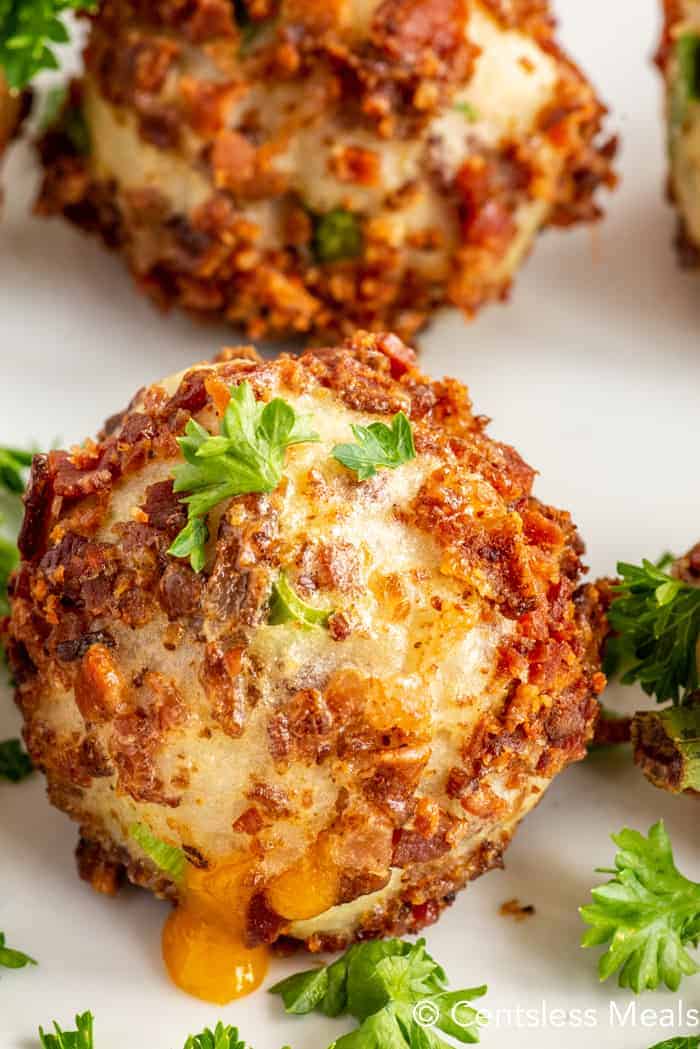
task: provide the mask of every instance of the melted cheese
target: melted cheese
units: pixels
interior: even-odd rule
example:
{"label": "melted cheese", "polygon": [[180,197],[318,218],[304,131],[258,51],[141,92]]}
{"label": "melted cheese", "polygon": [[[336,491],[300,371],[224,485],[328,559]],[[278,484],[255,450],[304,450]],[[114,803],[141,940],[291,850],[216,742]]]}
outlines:
{"label": "melted cheese", "polygon": [[173,982],[185,992],[212,1003],[225,1004],[250,993],[258,987],[266,975],[268,964],[268,951],[266,947],[248,948],[244,941],[244,916],[250,893],[248,885],[249,864],[235,859],[220,862],[214,869],[203,872],[190,868],[181,900],[166,922],[163,930],[162,943],[163,958]]}

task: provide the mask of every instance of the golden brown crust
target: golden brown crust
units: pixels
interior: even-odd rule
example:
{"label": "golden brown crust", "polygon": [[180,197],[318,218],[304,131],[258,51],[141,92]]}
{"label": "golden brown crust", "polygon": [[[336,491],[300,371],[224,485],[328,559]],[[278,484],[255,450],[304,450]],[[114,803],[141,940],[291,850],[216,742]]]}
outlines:
{"label": "golden brown crust", "polygon": [[0,157],[10,142],[17,134],[24,118],[27,114],[31,104],[31,97],[29,91],[11,93],[0,69]]}
{"label": "golden brown crust", "polygon": [[[346,944],[350,938],[416,930],[436,918],[466,881],[498,863],[518,820],[560,768],[584,755],[597,715],[605,600],[595,587],[580,587],[582,545],[568,515],[540,503],[531,495],[533,472],[510,447],[491,441],[463,386],[453,380],[431,381],[416,368],[414,354],[394,336],[359,333],[349,345],[262,361],[247,349],[226,351],[215,364],[190,369],[171,391],[152,385],[107,425],[99,441],[35,458],[21,541],[22,562],[11,583],[12,610],[8,647],[30,755],[48,777],[52,801],[82,824],[81,872],[108,892],[123,867],[131,880],[168,896],[175,888],[118,839],[111,814],[122,798],[131,813],[163,814],[193,863],[216,861],[186,821],[199,768],[186,758],[187,745],[218,756],[257,748],[256,766],[241,797],[223,798],[224,830],[262,863],[248,911],[248,939],[252,944],[290,933],[290,923],[275,911],[266,864],[283,853],[278,835],[310,818],[315,796],[295,785],[308,774],[333,784],[333,800],[309,848],[338,874],[334,903],[341,904],[386,887],[392,870],[404,871],[400,888],[342,932],[321,929],[301,934],[313,950]],[[285,530],[286,482],[270,495],[241,496],[222,509],[208,566],[199,574],[166,551],[186,518],[168,475],[179,452],[175,440],[191,417],[222,410],[229,385],[245,378],[263,400],[278,388],[331,409],[388,418],[401,409],[411,417],[421,474],[412,496],[390,510],[404,537],[434,552],[436,567],[410,570],[425,605],[426,634],[412,634],[411,673],[392,675],[342,656],[341,645],[369,636],[356,603],[364,597],[359,566],[367,551],[330,531],[293,537]],[[424,643],[428,670],[454,644],[467,616],[471,628],[497,632],[487,693],[463,694],[456,751],[435,766],[438,740],[426,698],[415,684]],[[341,626],[328,634],[326,659],[289,664],[275,693],[255,638],[265,631],[271,579],[284,566],[301,595],[321,608],[333,601]],[[369,513],[386,494],[387,473],[360,484],[324,460],[288,482],[340,523],[350,504]],[[388,622],[400,626],[412,612],[405,577],[377,562],[368,581]],[[135,484],[136,500],[116,511],[121,494]],[[101,783],[111,784],[106,810],[97,801]],[[206,796],[194,806],[208,813]]]}

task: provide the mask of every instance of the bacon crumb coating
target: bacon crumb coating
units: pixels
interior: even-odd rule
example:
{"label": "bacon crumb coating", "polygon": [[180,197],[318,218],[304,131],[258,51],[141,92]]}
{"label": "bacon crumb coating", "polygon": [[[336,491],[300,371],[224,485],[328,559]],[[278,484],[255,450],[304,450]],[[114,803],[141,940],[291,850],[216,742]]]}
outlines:
{"label": "bacon crumb coating", "polygon": [[21,122],[27,111],[29,100],[29,92],[11,92],[0,69],[0,158],[6,147],[18,131]]}
{"label": "bacon crumb coating", "polygon": [[[80,824],[79,870],[99,891],[115,893],[123,876],[170,898],[179,891],[128,835],[134,821],[185,851],[189,864],[200,870],[243,855],[254,867],[245,904],[247,942],[302,941],[312,950],[341,947],[354,939],[413,931],[435,920],[465,882],[499,864],[517,825],[561,769],[584,756],[597,717],[604,610],[597,587],[581,584],[583,546],[567,513],[542,504],[531,494],[534,472],[512,448],[488,438],[485,418],[473,414],[467,389],[455,380],[430,381],[416,368],[414,354],[393,335],[358,333],[344,346],[262,360],[246,347],[140,391],[127,410],[112,418],[96,441],[35,457],[20,542],[22,562],[12,579],[7,644],[29,754],[46,776],[50,800]],[[312,420],[321,441],[289,448],[283,481],[272,494],[237,496],[212,512],[206,568],[199,574],[166,552],[186,517],[172,486],[172,470],[182,460],[176,440],[192,417],[215,433],[223,389],[247,379],[260,401],[279,395]],[[350,424],[388,420],[400,409],[411,419],[417,458],[360,483],[329,454],[335,443],[350,439]],[[272,584],[282,570],[303,600],[334,611],[328,629],[267,622]],[[313,897],[302,918],[286,911],[284,900]]]}
{"label": "bacon crumb coating", "polygon": [[197,315],[224,317],[254,338],[310,332],[316,340],[345,338],[357,328],[412,336],[441,305],[455,305],[470,317],[485,303],[506,297],[514,274],[543,226],[589,222],[601,217],[595,190],[615,184],[611,166],[616,143],[602,132],[605,111],[588,81],[558,46],[547,0],[250,0],[235,4],[227,0],[104,0],[92,24],[82,83],[75,85],[72,107],[81,110],[89,132],[90,150],[60,123],[39,144],[46,175],[37,208],[42,215],[61,214],[124,254],[138,286],[164,307],[176,304]]}
{"label": "bacon crumb coating", "polygon": [[667,189],[669,198],[679,211],[676,242],[681,264],[690,269],[700,265],[700,0],[663,0],[665,21],[662,38],[657,57],[665,82],[668,137],[668,152],[670,165]]}

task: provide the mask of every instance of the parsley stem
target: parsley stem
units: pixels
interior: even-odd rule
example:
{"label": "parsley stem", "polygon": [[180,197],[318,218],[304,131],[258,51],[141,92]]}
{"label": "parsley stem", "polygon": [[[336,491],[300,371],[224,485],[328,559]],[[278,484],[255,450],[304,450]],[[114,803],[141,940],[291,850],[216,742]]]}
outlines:
{"label": "parsley stem", "polygon": [[632,723],[632,734],[635,761],[649,781],[660,788],[676,794],[686,791],[700,792],[700,693],[695,693],[680,706],[672,706],[659,711],[644,711],[636,714]]}

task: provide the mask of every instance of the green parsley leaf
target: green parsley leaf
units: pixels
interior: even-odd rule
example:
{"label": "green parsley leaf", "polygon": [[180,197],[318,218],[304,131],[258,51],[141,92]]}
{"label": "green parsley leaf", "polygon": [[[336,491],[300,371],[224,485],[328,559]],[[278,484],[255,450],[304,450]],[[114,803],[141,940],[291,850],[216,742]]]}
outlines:
{"label": "green parsley leaf", "polygon": [[695,944],[700,934],[700,885],[684,877],[675,866],[671,845],[663,820],[650,828],[647,839],[638,831],[626,829],[611,837],[620,850],[615,857],[615,868],[604,872],[615,875],[609,882],[592,890],[593,903],[580,908],[581,918],[591,927],[583,936],[582,947],[610,944],[598,963],[600,979],[604,981],[619,969],[619,985],[637,992],[658,987],[663,981],[670,990],[677,990],[683,976],[700,970],[685,948]]}
{"label": "green parsley leaf", "polygon": [[186,463],[174,469],[174,491],[190,493],[182,500],[188,507],[188,524],[178,535],[168,552],[174,557],[189,557],[193,569],[200,572],[206,563],[205,549],[208,533],[204,519],[207,513],[223,500],[244,494],[272,492],[282,480],[287,448],[300,443],[317,442],[320,437],[310,429],[307,419],[298,415],[290,404],[278,397],[266,404],[257,402],[249,382],[245,381],[230,389],[230,400],[224,413],[219,435],[212,435],[193,419],[189,419],[184,436],[178,439]]}
{"label": "green parsley leaf", "polygon": [[475,106],[468,101],[464,100],[462,101],[454,102],[453,109],[466,117],[469,122],[477,122],[480,118],[479,113]]}
{"label": "green parsley leaf", "polygon": [[647,695],[655,695],[659,703],[670,699],[675,703],[699,686],[696,649],[700,631],[700,588],[673,577],[663,569],[669,563],[666,556],[658,565],[644,559],[641,566],[619,562],[617,569],[623,581],[614,588],[616,595],[609,610],[609,622],[618,636],[615,640],[615,656],[624,671],[621,679],[624,684],[638,682]]}
{"label": "green parsley leaf", "polygon": [[129,829],[130,835],[148,857],[175,882],[181,881],[184,875],[187,860],[184,851],[177,847],[169,845],[153,834],[144,823],[133,823]]}
{"label": "green parsley leaf", "polygon": [[294,590],[285,573],[281,572],[273,586],[268,619],[268,623],[275,625],[296,621],[306,627],[319,626],[326,627],[331,614],[329,610],[319,609],[303,601]]}
{"label": "green parsley leaf", "polygon": [[16,545],[12,542],[0,535],[0,617],[9,615],[10,610],[7,589],[10,577],[18,562],[19,557]]}
{"label": "green parsley leaf", "polygon": [[[333,1045],[333,1049],[404,1049],[411,1045],[408,1033],[412,1025],[411,1019],[403,1016],[406,1010],[399,1010],[393,1007],[388,1007],[369,1017],[355,1030],[337,1040]],[[406,1027],[402,1024],[401,1019],[405,1021]]]}
{"label": "green parsley leaf", "polygon": [[332,1017],[347,1013],[360,1021],[359,1029],[333,1043],[335,1049],[385,1049],[441,1046],[445,1044],[436,1032],[440,1031],[465,1043],[478,1042],[483,1018],[468,1002],[486,992],[485,986],[449,992],[445,972],[426,951],[423,938],[414,944],[396,939],[354,945],[332,965],[295,974],[272,987],[270,992],[281,995],[287,1013],[304,1014],[315,1011]]}
{"label": "green parsley leaf", "polygon": [[332,450],[333,457],[344,466],[357,474],[357,479],[362,481],[375,475],[378,467],[396,468],[405,463],[416,458],[416,454],[410,422],[402,410],[393,417],[390,427],[381,422],[372,423],[368,426],[351,425],[357,444],[338,444]]}
{"label": "green parsley leaf", "polygon": [[351,212],[341,208],[337,208],[320,216],[316,216],[313,237],[313,248],[316,258],[321,262],[327,263],[355,257],[361,254],[363,246],[363,236],[359,218]]}
{"label": "green parsley leaf", "polygon": [[178,535],[168,551],[172,556],[180,558],[189,558],[192,567],[195,572],[200,572],[204,568],[206,561],[205,547],[208,539],[208,530],[204,519],[199,517],[192,517]]}
{"label": "green parsley leaf", "polygon": [[225,1026],[219,1021],[214,1031],[208,1028],[196,1036],[189,1036],[183,1049],[247,1049],[246,1043],[239,1039],[238,1030],[230,1025]]}
{"label": "green parsley leaf", "polygon": [[39,1026],[39,1036],[42,1049],[94,1049],[93,1030],[94,1017],[90,1012],[86,1012],[81,1015],[75,1015],[76,1031],[63,1031],[54,1020],[54,1033],[47,1033]]}
{"label": "green parsley leaf", "polygon": [[58,69],[58,62],[51,45],[66,43],[70,38],[62,18],[68,11],[95,10],[97,0],[0,0],[0,63],[10,88],[22,90],[41,69]]}
{"label": "green parsley leaf", "polygon": [[33,456],[30,452],[13,448],[0,447],[0,484],[8,491],[20,495],[25,491],[25,479],[24,472],[31,464]]}
{"label": "green parsley leaf", "polygon": [[33,768],[31,760],[18,739],[14,738],[0,742],[0,778],[15,783],[19,782],[31,775]]}
{"label": "green parsley leaf", "polygon": [[12,969],[18,969],[26,967],[28,965],[37,965],[38,963],[33,958],[18,950],[6,947],[4,933],[0,932],[0,967]]}
{"label": "green parsley leaf", "polygon": [[681,1036],[669,1039],[655,1045],[650,1049],[700,1049],[700,1036]]}
{"label": "green parsley leaf", "polygon": [[21,497],[25,489],[27,469],[30,465],[33,457],[31,452],[7,447],[0,447],[0,617],[8,615],[10,610],[7,594],[9,578],[17,564],[19,559],[16,540],[23,514],[23,506]]}

